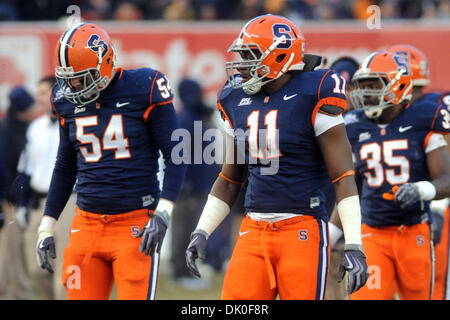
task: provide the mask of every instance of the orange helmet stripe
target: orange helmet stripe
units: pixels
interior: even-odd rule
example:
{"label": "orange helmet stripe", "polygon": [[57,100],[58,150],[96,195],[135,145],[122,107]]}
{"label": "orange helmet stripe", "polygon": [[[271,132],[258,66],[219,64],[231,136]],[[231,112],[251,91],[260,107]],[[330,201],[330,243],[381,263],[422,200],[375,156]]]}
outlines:
{"label": "orange helmet stripe", "polygon": [[60,66],[64,67],[68,67],[69,66],[68,55],[68,48],[70,41],[72,38],[74,34],[81,26],[87,24],[85,23],[79,23],[69,28],[63,35],[61,39],[58,51],[58,57]]}

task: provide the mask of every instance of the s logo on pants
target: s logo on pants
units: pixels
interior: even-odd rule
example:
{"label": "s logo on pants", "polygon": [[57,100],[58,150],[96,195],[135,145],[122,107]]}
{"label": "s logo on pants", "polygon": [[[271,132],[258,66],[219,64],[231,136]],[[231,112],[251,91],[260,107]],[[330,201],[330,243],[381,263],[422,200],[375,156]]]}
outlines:
{"label": "s logo on pants", "polygon": [[304,241],[308,240],[308,237],[307,230],[302,230],[300,231],[299,232],[299,240]]}

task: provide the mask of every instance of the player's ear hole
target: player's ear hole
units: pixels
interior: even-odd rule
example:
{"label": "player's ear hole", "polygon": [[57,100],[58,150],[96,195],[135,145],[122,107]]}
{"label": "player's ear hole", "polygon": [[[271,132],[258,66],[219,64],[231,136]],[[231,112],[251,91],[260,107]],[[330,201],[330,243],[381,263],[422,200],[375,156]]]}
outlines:
{"label": "player's ear hole", "polygon": [[276,61],[277,63],[281,63],[283,61],[286,56],[286,54],[281,54],[277,56]]}
{"label": "player's ear hole", "polygon": [[401,84],[399,87],[399,91],[403,90],[403,89],[405,86],[405,84]]}

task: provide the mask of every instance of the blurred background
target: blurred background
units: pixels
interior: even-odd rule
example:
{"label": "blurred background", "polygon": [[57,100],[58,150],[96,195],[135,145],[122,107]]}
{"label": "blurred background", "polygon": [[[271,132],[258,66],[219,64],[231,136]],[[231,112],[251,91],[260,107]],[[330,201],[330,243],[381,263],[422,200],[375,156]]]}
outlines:
{"label": "blurred background", "polygon": [[[110,34],[117,50],[117,65],[126,68],[151,67],[167,74],[176,97],[174,103],[182,123],[188,128],[194,119],[204,121],[203,129],[222,126],[215,107],[216,93],[226,80],[224,64],[227,60],[226,52],[244,24],[255,16],[267,13],[283,15],[298,23],[306,39],[306,53],[321,55],[326,59],[325,68],[342,56],[352,56],[358,63],[371,52],[397,44],[411,44],[424,52],[430,63],[430,84],[425,91],[442,91],[448,88],[450,37],[450,0],[364,0],[358,1],[342,0],[102,0],[0,0],[0,121],[5,124],[9,110],[14,109],[27,114],[20,119],[20,131],[24,134],[30,122],[45,113],[49,106],[37,97],[41,78],[53,75],[55,66],[54,51],[59,36],[68,26],[79,21],[96,22]],[[171,229],[164,243],[157,299],[218,299],[226,266],[233,247],[238,226],[243,215],[242,198],[236,203],[232,213],[211,238],[207,254],[208,258],[202,268],[204,276],[201,280],[191,278],[184,267],[184,251],[188,243],[189,233],[194,229],[210,189],[220,169],[218,165],[199,165],[191,167],[173,219],[185,219],[182,230]],[[26,137],[10,142],[12,136],[18,137],[15,132],[3,129],[3,156],[8,175],[0,175],[0,196],[5,206],[19,207],[16,200],[8,196],[12,180],[16,179],[18,158],[26,142]],[[38,299],[58,297],[45,294],[31,277],[21,284],[24,294],[18,294],[13,287],[18,284],[0,284],[0,299]],[[5,231],[10,223],[6,217],[0,236],[0,257],[12,240]],[[10,95],[17,86],[25,89],[30,96],[21,93],[19,101]],[[22,278],[28,277],[30,272],[25,268]],[[15,144],[14,150],[4,141]],[[2,273],[1,262],[9,258],[0,259],[0,273]],[[33,260],[23,264],[37,263]],[[45,198],[45,191],[39,195]]]}

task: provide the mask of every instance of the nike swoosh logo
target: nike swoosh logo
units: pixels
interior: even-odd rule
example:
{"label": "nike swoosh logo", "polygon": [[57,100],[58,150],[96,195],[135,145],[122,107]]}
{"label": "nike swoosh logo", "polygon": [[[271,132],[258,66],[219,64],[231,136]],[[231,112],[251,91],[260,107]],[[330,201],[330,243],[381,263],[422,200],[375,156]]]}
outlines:
{"label": "nike swoosh logo", "polygon": [[240,237],[250,232],[250,230],[247,230],[249,231],[239,232],[239,235]]}
{"label": "nike swoosh logo", "polygon": [[399,128],[399,132],[401,132],[401,133],[406,131],[412,128],[412,126],[402,127],[401,125]]}
{"label": "nike swoosh logo", "polygon": [[295,94],[290,96],[284,95],[283,100],[287,101],[288,100],[298,95],[299,94]]}
{"label": "nike swoosh logo", "polygon": [[121,103],[117,102],[116,105],[117,108],[120,108],[126,105],[130,104],[130,102]]}
{"label": "nike swoosh logo", "polygon": [[71,229],[71,233],[73,233],[81,231],[81,229]]}

